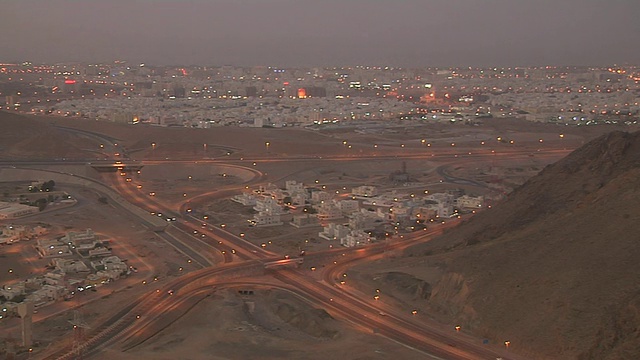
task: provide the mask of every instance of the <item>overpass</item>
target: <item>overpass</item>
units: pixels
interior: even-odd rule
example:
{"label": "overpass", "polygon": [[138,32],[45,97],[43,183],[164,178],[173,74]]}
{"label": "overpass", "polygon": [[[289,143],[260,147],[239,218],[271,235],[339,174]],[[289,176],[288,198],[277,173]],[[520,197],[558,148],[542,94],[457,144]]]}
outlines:
{"label": "overpass", "polygon": [[286,268],[297,268],[302,264],[304,259],[301,257],[296,258],[284,259],[283,259],[264,263],[264,269],[269,270],[269,269]]}
{"label": "overpass", "polygon": [[106,161],[102,161],[98,162],[93,162],[89,164],[92,168],[99,172],[113,172],[122,171],[126,172],[133,171],[138,171],[142,169],[143,165],[133,162]]}

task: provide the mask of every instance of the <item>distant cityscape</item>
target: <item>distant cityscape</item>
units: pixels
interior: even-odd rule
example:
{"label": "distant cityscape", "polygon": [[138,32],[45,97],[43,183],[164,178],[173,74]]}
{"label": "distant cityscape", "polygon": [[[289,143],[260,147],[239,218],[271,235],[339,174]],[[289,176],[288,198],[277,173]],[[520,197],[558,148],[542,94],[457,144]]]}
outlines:
{"label": "distant cityscape", "polygon": [[[583,344],[601,344],[596,340],[568,336],[557,343],[527,333],[540,315],[570,319],[556,331],[572,335],[575,327],[595,332],[592,320],[562,313],[564,308],[611,316],[598,300],[580,305],[588,293],[610,298],[633,291],[634,281],[622,277],[605,292],[604,282],[582,287],[574,284],[599,279],[580,276],[609,251],[634,253],[612,243],[616,220],[636,219],[626,192],[637,178],[637,132],[640,115],[640,67],[407,68],[370,66],[287,68],[264,66],[164,66],[117,61],[101,64],[0,64],[0,295],[0,358],[76,359],[101,355],[182,358],[201,353],[228,358],[323,358],[329,352],[340,358],[385,358],[398,351],[398,358],[480,359],[575,358],[547,354],[584,354]],[[589,236],[607,241],[600,249],[582,251]],[[203,346],[173,341],[183,334],[202,338]],[[595,232],[577,229],[601,217],[608,219]],[[565,257],[587,258],[574,267]],[[552,325],[543,323],[535,330],[546,334]],[[614,174],[626,165],[635,172]],[[555,250],[572,245],[576,250]],[[310,357],[310,349],[323,349]]]}
{"label": "distant cityscape", "polygon": [[520,118],[530,121],[572,125],[627,124],[637,123],[640,107],[640,68],[633,66],[595,67],[435,68],[414,69],[391,67],[360,66],[332,68],[299,68],[216,66],[172,67],[114,61],[107,64],[0,64],[0,93],[5,109],[34,114],[47,114],[121,123],[204,128],[219,126],[265,127],[318,126],[357,121],[386,121],[399,119],[429,122],[453,122],[474,123],[490,117]]}

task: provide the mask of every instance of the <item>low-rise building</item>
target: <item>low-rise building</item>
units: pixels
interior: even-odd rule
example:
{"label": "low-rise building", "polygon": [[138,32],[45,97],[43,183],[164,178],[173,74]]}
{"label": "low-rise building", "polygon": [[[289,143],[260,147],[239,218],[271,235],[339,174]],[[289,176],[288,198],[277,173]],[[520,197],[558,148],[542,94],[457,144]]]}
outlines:
{"label": "low-rise building", "polygon": [[341,210],[331,202],[326,202],[321,204],[316,215],[319,221],[322,222],[330,220],[334,220],[343,218],[343,214]]}
{"label": "low-rise building", "polygon": [[128,273],[129,269],[126,263],[122,261],[119,257],[115,256],[110,256],[105,258],[102,261],[105,266],[105,270],[109,270],[118,271],[122,274]]}
{"label": "low-rise building", "polygon": [[25,284],[22,282],[18,282],[13,284],[5,285],[1,288],[0,289],[0,295],[2,296],[9,301],[20,296],[25,294]]}
{"label": "low-rise building", "polygon": [[479,208],[481,207],[484,200],[483,196],[473,197],[467,195],[463,195],[463,196],[458,197],[455,201],[456,206],[459,208]]}
{"label": "low-rise building", "polygon": [[309,200],[309,196],[307,192],[305,191],[303,192],[295,193],[291,195],[291,199],[292,204],[299,205],[303,205]]}
{"label": "low-rise building", "polygon": [[57,271],[49,272],[44,275],[44,283],[51,285],[64,285],[65,281],[65,273],[62,272],[58,270]]}
{"label": "low-rise building", "polygon": [[98,257],[107,256],[111,255],[111,250],[105,247],[100,246],[95,248],[88,251],[87,255],[91,258]]}
{"label": "low-rise building", "polygon": [[58,240],[52,239],[38,239],[36,248],[41,258],[68,256],[72,254],[68,245]]}
{"label": "low-rise building", "polygon": [[13,219],[37,213],[40,211],[37,207],[20,204],[14,203],[0,202],[0,219]]}
{"label": "low-rise building", "polygon": [[335,204],[342,213],[344,215],[349,215],[359,210],[359,201],[355,200],[338,200],[340,201],[335,201]]}
{"label": "low-rise building", "polygon": [[332,195],[327,192],[323,191],[313,191],[311,195],[311,202],[315,204],[319,204],[323,202],[328,201],[332,199]]}
{"label": "low-rise building", "polygon": [[303,183],[298,183],[294,180],[290,180],[285,182],[285,188],[288,193],[291,194],[298,192],[303,192],[305,191]]}
{"label": "low-rise building", "polygon": [[259,213],[254,215],[253,219],[250,221],[253,225],[258,227],[263,226],[273,226],[282,225],[281,216],[280,214],[272,214],[264,212]]}
{"label": "low-rise building", "polygon": [[0,243],[5,242],[10,243],[20,241],[21,238],[27,238],[28,234],[27,228],[23,225],[8,225],[0,227]]}
{"label": "low-rise building", "polygon": [[46,284],[31,294],[37,294],[39,298],[48,300],[49,301],[57,301],[63,298],[67,291],[66,287],[58,285],[52,285]]}
{"label": "low-rise building", "polygon": [[279,205],[277,200],[271,197],[264,197],[257,199],[255,206],[252,208],[259,213],[263,213],[269,215],[277,215],[281,214],[282,210],[281,204]]}
{"label": "low-rise building", "polygon": [[282,225],[283,223],[281,217],[283,213],[282,207],[275,198],[271,197],[263,197],[258,199],[254,208],[257,212],[253,218],[250,222],[255,226],[269,226]]}
{"label": "low-rise building", "polygon": [[318,226],[319,225],[319,221],[317,217],[317,216],[312,215],[308,214],[303,214],[305,215],[299,215],[293,216],[293,218],[291,224],[292,225],[299,228],[306,227]]}
{"label": "low-rise building", "polygon": [[378,195],[378,192],[376,187],[374,186],[370,186],[364,185],[362,186],[356,187],[352,189],[352,195],[358,197],[373,197]]}
{"label": "low-rise building", "polygon": [[349,227],[339,224],[331,223],[323,228],[323,231],[318,234],[320,238],[328,240],[339,240],[347,236],[350,230]]}
{"label": "low-rise building", "polygon": [[368,233],[361,230],[352,230],[344,237],[339,240],[342,246],[348,247],[352,247],[365,245],[371,242],[371,238]]}
{"label": "low-rise building", "polygon": [[425,199],[434,203],[428,206],[437,212],[437,216],[442,217],[449,217],[453,213],[454,197],[453,195],[446,193],[437,193],[426,196]]}
{"label": "low-rise building", "polygon": [[243,194],[239,194],[232,197],[232,200],[241,204],[245,206],[254,206],[256,205],[257,197],[256,195],[248,193],[241,193]]}
{"label": "low-rise building", "polygon": [[384,219],[380,217],[378,213],[373,211],[369,211],[362,208],[360,212],[353,213],[349,218],[349,227],[353,229],[362,230],[371,230],[375,228],[375,227],[384,223]]}
{"label": "low-rise building", "polygon": [[91,243],[97,240],[97,236],[89,227],[83,232],[69,232],[60,240],[66,243],[77,246],[84,243]]}
{"label": "low-rise building", "polygon": [[52,260],[52,262],[56,269],[68,274],[69,273],[89,272],[90,270],[84,262],[78,260],[66,259],[56,258]]}

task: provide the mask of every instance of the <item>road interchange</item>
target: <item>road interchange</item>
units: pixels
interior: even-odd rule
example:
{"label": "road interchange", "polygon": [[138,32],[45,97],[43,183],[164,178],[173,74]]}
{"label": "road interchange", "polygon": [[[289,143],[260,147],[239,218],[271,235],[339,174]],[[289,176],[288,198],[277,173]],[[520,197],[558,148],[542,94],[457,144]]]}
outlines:
{"label": "road interchange", "polygon": [[[225,272],[237,273],[248,268],[265,274],[264,263],[276,261],[282,257],[248,242],[241,238],[186,212],[184,202],[176,208],[150,198],[122,181],[114,174],[108,179],[111,186],[132,204],[147,210],[179,215],[170,225],[171,230],[164,232],[161,236],[188,257],[192,258],[205,268],[190,274],[184,275],[159,289],[136,300],[97,329],[84,345],[87,354],[94,353],[103,347],[127,336],[133,325],[126,320],[143,318],[145,312],[151,311],[150,306],[172,306],[172,302],[180,301],[215,288],[219,289],[229,286],[243,284],[236,276],[215,276]],[[336,276],[327,275],[322,282],[314,282],[300,269],[283,268],[278,270],[268,270],[267,275],[280,281],[281,285],[273,284],[274,288],[286,289],[324,308],[335,316],[438,358],[449,359],[488,359],[498,357],[507,358],[501,350],[465,341],[460,342],[460,337],[454,333],[446,333],[426,327],[407,311],[407,314],[390,311],[381,318],[382,311],[373,304],[366,303],[358,296],[350,294],[330,280]],[[381,252],[380,248],[402,249],[426,241],[437,233],[429,231],[414,238],[409,237],[399,245],[370,246],[366,248],[350,249],[340,249],[307,255],[305,263],[316,257],[326,257],[338,259],[326,264],[324,274],[333,274],[347,264],[373,258]],[[494,152],[478,153],[453,160],[456,164],[497,157]],[[369,157],[365,156],[361,158],[308,158],[303,161],[366,161]],[[207,194],[206,199],[227,197],[240,189],[230,188]],[[515,150],[509,154],[502,153],[500,158],[511,160],[531,156],[527,151]],[[556,157],[565,150],[550,149],[535,154],[541,156]],[[67,358],[73,355],[68,348],[52,354],[48,358]],[[297,158],[287,159],[261,159],[261,161],[302,161]],[[184,240],[177,239],[170,231],[182,231]],[[171,290],[170,296],[158,302],[157,294],[164,295]],[[407,158],[433,158],[433,154],[425,154]],[[155,161],[148,164],[176,163],[174,161]],[[262,180],[261,176],[256,176],[251,183],[255,184]],[[198,231],[203,237],[192,236],[192,231]],[[201,287],[186,285],[203,282]],[[251,281],[247,279],[244,284],[252,285]],[[195,199],[190,205],[198,204]],[[515,358],[512,353],[508,358]]]}

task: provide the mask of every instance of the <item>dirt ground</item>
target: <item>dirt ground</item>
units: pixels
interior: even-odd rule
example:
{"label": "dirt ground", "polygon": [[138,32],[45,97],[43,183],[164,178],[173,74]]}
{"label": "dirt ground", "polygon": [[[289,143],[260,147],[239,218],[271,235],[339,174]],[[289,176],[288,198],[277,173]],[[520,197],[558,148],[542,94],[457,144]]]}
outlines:
{"label": "dirt ground", "polygon": [[[118,139],[130,152],[131,157],[138,160],[182,159],[185,163],[159,166],[146,165],[140,177],[132,179],[146,190],[158,191],[157,199],[176,205],[185,197],[232,187],[241,192],[247,179],[246,174],[234,174],[213,165],[202,166],[195,161],[215,159],[262,172],[264,181],[283,187],[285,180],[293,180],[341,194],[358,185],[377,185],[384,191],[411,192],[421,190],[436,192],[458,187],[439,182],[438,166],[458,161],[467,153],[486,146],[497,151],[514,145],[526,153],[534,153],[542,144],[570,150],[601,133],[613,130],[609,127],[575,128],[500,119],[487,120],[482,126],[393,122],[388,128],[356,133],[357,127],[315,131],[299,129],[172,129],[89,122],[59,117],[56,124],[103,133]],[[256,313],[247,312],[247,301],[231,291],[213,294],[181,319],[144,344],[126,353],[105,352],[103,359],[153,358],[158,359],[269,359],[294,358],[315,359],[338,358],[352,359],[425,358],[419,354],[372,334],[367,334],[331,319],[302,301],[274,291],[255,294]],[[174,274],[177,268],[193,269],[183,256],[152,233],[110,205],[99,204],[97,194],[84,189],[68,188],[68,192],[79,198],[79,204],[69,209],[20,220],[26,222],[41,221],[66,230],[82,230],[89,228],[114,239],[114,249],[123,252],[122,256],[147,266],[148,270],[135,275],[135,283],[113,293],[105,289],[100,298],[81,308],[80,312],[89,326],[95,326],[117,309],[148,289],[141,285],[142,280],[158,276],[160,282]],[[255,243],[272,242],[273,249],[286,253],[308,246],[321,249],[328,245],[316,235],[322,228],[297,229],[288,225],[270,228],[250,228],[245,225],[249,210],[227,200],[210,203],[208,210],[217,221],[226,223]],[[517,186],[553,159],[540,159],[536,155],[514,164],[475,163],[448,167],[449,175],[485,181],[500,178],[505,189]],[[60,313],[36,324],[34,328],[40,346],[68,343],[71,338],[69,322],[73,317],[73,312],[60,308]],[[99,140],[83,137],[80,149],[69,152],[57,145],[48,150],[31,146],[32,142],[17,144],[10,156],[22,151],[21,156],[94,158],[96,150],[83,151],[92,147],[98,149]],[[41,265],[25,266],[20,257],[23,252],[20,247],[6,247],[15,253],[0,253],[3,266],[10,263],[22,274]],[[362,286],[369,290],[379,284],[375,277],[375,263],[355,271],[362,272]],[[389,174],[404,167],[408,170],[413,186],[407,187],[389,182]],[[405,154],[451,152],[450,158],[443,160],[408,159]],[[400,300],[419,307],[421,301],[409,290]],[[278,162],[280,158],[297,156],[316,157],[298,161]],[[296,324],[316,324],[302,329],[293,325],[296,314],[306,318]],[[385,156],[379,159],[354,160],[358,155]],[[48,123],[52,118],[36,118],[28,124]],[[497,141],[497,137],[515,141],[513,145]],[[342,158],[337,160],[321,161],[329,155]],[[12,146],[14,142],[1,138],[3,145]],[[17,119],[11,126],[25,126]],[[35,155],[28,152],[34,148],[40,149]],[[29,135],[29,129],[22,129],[21,134]],[[9,336],[18,338],[14,330]],[[410,273],[406,268],[397,271]],[[208,144],[206,153],[202,144]]]}
{"label": "dirt ground", "polygon": [[189,311],[186,315],[143,344],[124,353],[112,351],[105,353],[97,359],[104,360],[116,358],[125,360],[142,359],[289,359],[387,359],[391,357],[406,359],[424,359],[424,355],[372,333],[364,333],[334,319],[323,310],[314,308],[295,296],[282,291],[272,290],[257,290],[254,295],[242,296],[233,290],[222,290],[211,295]]}

